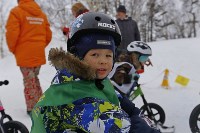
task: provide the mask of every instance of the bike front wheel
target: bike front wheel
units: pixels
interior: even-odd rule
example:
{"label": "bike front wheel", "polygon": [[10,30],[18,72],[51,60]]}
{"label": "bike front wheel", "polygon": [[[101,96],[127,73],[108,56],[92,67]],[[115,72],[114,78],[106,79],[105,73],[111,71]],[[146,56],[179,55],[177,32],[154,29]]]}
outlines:
{"label": "bike front wheel", "polygon": [[3,127],[0,125],[0,133],[4,133]]}
{"label": "bike front wheel", "polygon": [[25,125],[20,122],[16,121],[9,121],[3,124],[3,129],[5,133],[29,133],[29,132]]}
{"label": "bike front wheel", "polygon": [[192,132],[193,133],[199,133],[200,131],[200,104],[196,106],[192,111],[189,118],[189,122],[190,128]]}
{"label": "bike front wheel", "polygon": [[[150,118],[153,122],[154,120],[154,123],[158,123],[159,122],[163,124],[164,124],[165,120],[165,113],[161,106],[157,105],[159,104],[153,103],[148,103],[148,105],[152,112],[154,119]],[[147,110],[147,106],[146,108],[144,104],[140,109],[142,114],[143,114],[147,117],[149,117]]]}

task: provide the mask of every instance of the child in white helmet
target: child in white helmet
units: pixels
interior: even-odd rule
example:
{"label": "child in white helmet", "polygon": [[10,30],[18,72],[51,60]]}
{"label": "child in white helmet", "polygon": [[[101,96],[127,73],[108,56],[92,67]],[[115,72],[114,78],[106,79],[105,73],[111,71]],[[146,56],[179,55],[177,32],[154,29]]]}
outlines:
{"label": "child in white helmet", "polygon": [[[136,105],[129,100],[129,97],[132,92],[136,86],[138,80],[140,76],[139,75],[144,69],[144,65],[150,65],[151,63],[149,57],[152,53],[151,48],[145,43],[141,41],[137,41],[130,43],[127,48],[128,52],[129,53],[123,54],[121,54],[118,58],[118,62],[115,62],[114,66],[112,70],[108,76],[111,80],[111,82],[113,85],[119,98],[121,107],[131,116],[132,115],[137,116],[136,113],[141,118],[147,121],[148,121],[148,123],[151,127],[155,128],[155,125],[148,118],[143,116],[144,115],[140,115],[140,110],[134,106]],[[137,131],[141,132],[145,130],[140,130],[140,128],[139,127]],[[149,127],[145,127],[142,129],[146,129],[149,130]],[[151,132],[158,132],[154,129],[152,129],[153,131]],[[134,119],[138,119],[137,117]]]}
{"label": "child in white helmet", "polygon": [[129,62],[134,65],[135,68],[137,73],[139,74],[144,72],[144,65],[148,66],[151,65],[152,67],[151,59],[150,61],[149,56],[153,55],[152,54],[152,51],[150,46],[146,43],[142,41],[133,41],[135,42],[131,42],[127,47],[128,54],[129,56]]}
{"label": "child in white helmet", "polygon": [[112,83],[117,90],[123,95],[129,97],[130,94],[133,90],[136,85],[135,82],[136,80],[136,83],[140,76],[139,74],[143,73],[144,71],[144,65],[148,65],[146,66],[152,65],[152,64],[149,58],[152,54],[152,51],[150,47],[147,43],[140,41],[133,41],[135,42],[131,42],[127,47],[127,49],[128,53],[121,55],[118,58],[118,62],[115,63],[113,68],[110,74],[109,75],[110,80],[111,78]]}

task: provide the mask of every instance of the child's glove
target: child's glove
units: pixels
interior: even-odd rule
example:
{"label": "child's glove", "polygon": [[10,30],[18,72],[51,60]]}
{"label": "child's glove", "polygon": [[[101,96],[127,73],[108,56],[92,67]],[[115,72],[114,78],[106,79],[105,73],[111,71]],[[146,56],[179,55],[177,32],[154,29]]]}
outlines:
{"label": "child's glove", "polygon": [[135,73],[133,74],[132,75],[132,82],[138,81],[140,77],[140,75],[136,73]]}
{"label": "child's glove", "polygon": [[119,99],[121,107],[129,116],[130,117],[133,115],[139,115],[140,114],[140,110],[136,107],[135,108],[135,104],[130,101],[127,97],[123,97],[119,98]]}
{"label": "child's glove", "polygon": [[150,125],[152,125],[152,124],[150,120],[148,118],[146,121],[146,118],[138,116],[139,115],[133,115],[131,118],[131,127],[129,133],[160,133],[160,131],[159,131]]}
{"label": "child's glove", "polygon": [[67,27],[63,27],[62,31],[63,29],[63,34],[66,35],[69,33],[69,28]]}

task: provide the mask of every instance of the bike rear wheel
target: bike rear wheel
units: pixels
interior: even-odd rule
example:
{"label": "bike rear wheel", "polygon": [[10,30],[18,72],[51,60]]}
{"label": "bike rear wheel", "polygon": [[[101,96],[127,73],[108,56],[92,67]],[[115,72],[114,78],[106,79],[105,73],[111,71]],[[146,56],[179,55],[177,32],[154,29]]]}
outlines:
{"label": "bike rear wheel", "polygon": [[29,133],[29,132],[25,125],[20,122],[16,121],[9,121],[3,124],[3,128],[5,133]]}
{"label": "bike rear wheel", "polygon": [[200,132],[200,104],[196,106],[192,111],[190,115],[189,122],[190,128],[192,132],[193,133],[195,133]]}
{"label": "bike rear wheel", "polygon": [[[150,118],[153,122],[157,123],[160,122],[162,124],[164,124],[165,120],[165,113],[161,106],[157,105],[159,104],[153,103],[148,103],[148,105],[150,108],[152,112],[155,119],[154,120]],[[147,107],[146,109],[145,105],[143,105],[140,109],[142,114],[144,114],[147,118],[148,116]]]}

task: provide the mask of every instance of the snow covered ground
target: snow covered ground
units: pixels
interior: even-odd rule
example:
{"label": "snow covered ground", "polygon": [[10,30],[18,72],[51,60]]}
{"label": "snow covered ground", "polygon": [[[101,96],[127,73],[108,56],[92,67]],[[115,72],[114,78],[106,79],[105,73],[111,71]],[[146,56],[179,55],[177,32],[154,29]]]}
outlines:
{"label": "snow covered ground", "polygon": [[[200,57],[200,53],[199,51],[200,47],[199,42],[200,42],[200,38],[194,38],[192,39],[183,39],[177,40],[161,41],[149,43],[152,48],[153,52],[151,59],[153,63],[153,67],[145,67],[145,73],[141,75],[140,81],[143,85],[142,86],[145,96],[148,102],[153,102],[159,104],[164,110],[166,114],[166,120],[165,125],[176,125],[176,133],[190,133],[189,124],[189,116],[192,110],[199,102],[200,94],[199,96],[200,88],[200,71],[199,69],[200,65],[200,61],[196,58]],[[14,119],[23,122],[30,130],[31,126],[31,122],[30,118],[26,113],[25,102],[23,94],[23,85],[22,76],[18,67],[16,67],[14,56],[8,52],[7,48],[5,45],[6,53],[5,51],[6,56],[4,59],[0,59],[0,80],[9,80],[9,85],[0,87],[0,97],[6,110],[6,113],[10,114]],[[42,66],[39,77],[41,82],[41,85],[44,91],[49,87],[52,78],[56,72],[54,68],[47,63],[46,65]],[[164,74],[163,72],[167,67],[170,71],[169,76],[169,81],[170,89],[165,89],[161,87],[161,85]],[[188,86],[184,87],[174,82],[177,75],[177,73],[190,79]],[[59,41],[54,38],[51,43],[46,50],[46,55],[48,55],[48,52],[51,47],[62,47],[66,50],[66,46],[65,42]],[[142,101],[140,97],[139,97],[134,101],[139,108],[142,104]]]}
{"label": "snow covered ground", "polygon": [[[6,56],[4,59],[0,59],[0,81],[4,81],[5,79],[9,81],[9,84],[6,86],[0,86],[0,97],[5,109],[8,114],[12,116],[14,120],[16,120],[20,121],[25,124],[28,128],[30,131],[31,125],[31,121],[30,117],[26,114],[26,110],[25,101],[23,93],[23,83],[22,76],[20,70],[16,65],[15,59],[13,55],[9,52],[7,46],[5,46],[6,51],[5,52]],[[55,73],[56,73],[55,68],[49,65],[48,61],[47,64],[42,66],[39,77],[41,84],[42,87],[44,91],[49,87],[51,80]],[[48,52],[50,48],[55,47],[62,47],[66,50],[66,45],[67,44],[62,41],[56,40],[52,40],[50,45],[47,47],[46,51],[46,55],[48,55]]]}
{"label": "snow covered ground", "polygon": [[[193,39],[186,39],[165,41],[161,41],[155,42],[150,44],[153,50],[153,55],[151,58],[153,63],[153,67],[149,67],[145,70],[145,74],[141,75],[140,83],[146,83],[143,88],[145,95],[149,102],[154,102],[162,106],[165,111],[166,115],[166,125],[176,125],[176,133],[190,133],[189,126],[189,116],[192,110],[199,102],[199,98],[200,98],[199,94],[200,90],[199,88],[200,82],[200,70],[198,69],[200,65],[200,61],[197,61],[200,54],[199,50],[200,46],[199,44],[200,38],[195,38]],[[183,87],[178,84],[174,82],[177,75],[177,73],[190,79],[189,86]],[[165,89],[160,86],[164,75],[163,72],[167,68],[170,70],[169,75],[169,81],[170,89]]]}

